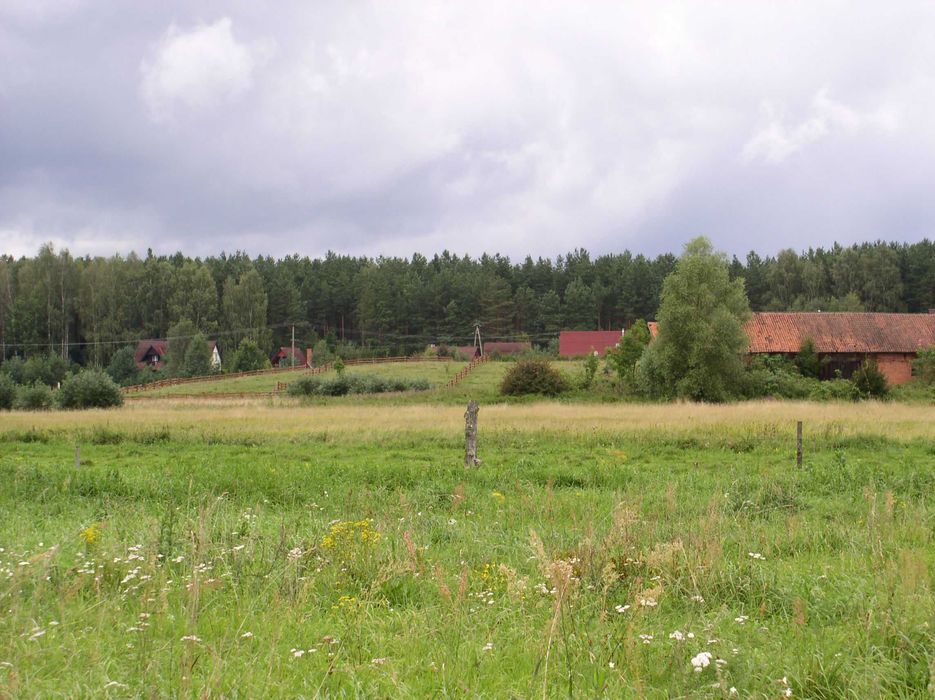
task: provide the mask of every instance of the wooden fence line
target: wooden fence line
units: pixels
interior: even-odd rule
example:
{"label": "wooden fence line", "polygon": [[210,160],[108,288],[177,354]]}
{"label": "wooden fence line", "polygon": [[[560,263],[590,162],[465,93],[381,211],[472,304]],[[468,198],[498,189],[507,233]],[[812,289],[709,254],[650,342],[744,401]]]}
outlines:
{"label": "wooden fence line", "polygon": [[488,353],[474,358],[465,368],[464,368],[457,373],[453,378],[449,380],[445,386],[445,388],[452,388],[460,383],[463,379],[467,377],[475,367],[490,360]]}

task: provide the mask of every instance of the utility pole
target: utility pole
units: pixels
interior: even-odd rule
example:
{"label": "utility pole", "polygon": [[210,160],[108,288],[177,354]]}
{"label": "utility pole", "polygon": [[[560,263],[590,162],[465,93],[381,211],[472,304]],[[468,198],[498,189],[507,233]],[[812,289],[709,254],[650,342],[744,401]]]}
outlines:
{"label": "utility pole", "polygon": [[291,345],[290,366],[296,366],[295,351],[295,328],[294,323],[291,328]]}
{"label": "utility pole", "polygon": [[484,353],[483,348],[483,344],[480,329],[479,323],[475,323],[474,346],[475,348],[479,349],[481,357]]}

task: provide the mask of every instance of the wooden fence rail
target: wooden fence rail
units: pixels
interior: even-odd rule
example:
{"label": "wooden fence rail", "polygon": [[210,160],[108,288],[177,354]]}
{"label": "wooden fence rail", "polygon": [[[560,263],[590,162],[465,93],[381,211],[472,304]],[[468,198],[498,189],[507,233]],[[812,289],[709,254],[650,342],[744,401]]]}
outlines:
{"label": "wooden fence rail", "polygon": [[489,361],[490,356],[486,354],[474,358],[466,367],[461,370],[452,378],[446,383],[446,388],[452,388],[457,385],[470,374],[473,369],[479,365]]}

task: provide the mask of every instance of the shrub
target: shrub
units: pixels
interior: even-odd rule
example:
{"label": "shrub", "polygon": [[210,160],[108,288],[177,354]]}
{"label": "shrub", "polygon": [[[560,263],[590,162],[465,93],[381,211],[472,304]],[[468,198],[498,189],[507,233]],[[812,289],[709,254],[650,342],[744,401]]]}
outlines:
{"label": "shrub", "polygon": [[190,377],[205,376],[213,373],[215,369],[212,362],[212,352],[207,340],[203,334],[197,333],[189,342],[185,352],[182,369],[182,375]]}
{"label": "shrub", "polygon": [[13,406],[16,395],[16,386],[12,379],[5,374],[0,374],[0,410],[10,410]]}
{"label": "shrub", "polygon": [[51,387],[55,386],[67,376],[69,369],[69,361],[57,355],[35,355],[24,362],[20,383],[25,384],[41,383]]}
{"label": "shrub", "polygon": [[598,357],[596,352],[592,352],[587,356],[585,363],[581,383],[582,388],[586,389],[591,387],[598,369],[599,363]]}
{"label": "shrub", "polygon": [[53,402],[53,394],[51,390],[47,385],[40,383],[31,384],[18,387],[13,407],[19,410],[30,410],[34,411],[51,409]]}
{"label": "shrub", "polygon": [[117,351],[112,357],[106,371],[115,382],[122,385],[129,385],[139,382],[140,372],[135,361],[135,349],[132,347],[124,347]]}
{"label": "shrub", "polygon": [[244,372],[258,370],[271,367],[271,363],[265,354],[253,340],[249,338],[244,338],[240,342],[228,366],[229,371],[234,372]]}
{"label": "shrub", "polygon": [[816,351],[813,339],[808,337],[803,340],[799,351],[794,360],[795,365],[802,376],[814,378],[819,378],[821,366],[821,361]]}
{"label": "shrub", "polygon": [[335,358],[333,363],[333,367],[335,371],[339,377],[343,377],[344,372],[346,367],[344,362],[340,356]]}
{"label": "shrub", "polygon": [[431,388],[431,384],[425,379],[388,378],[375,375],[345,375],[326,379],[316,376],[307,376],[289,384],[287,394],[294,396],[341,396],[349,394],[371,394],[397,391],[420,390],[427,390]]}
{"label": "shrub", "polygon": [[913,365],[913,370],[918,379],[924,383],[932,385],[935,384],[935,347],[924,349],[919,351],[918,356]]}
{"label": "shrub", "polygon": [[860,397],[860,393],[855,384],[849,380],[839,378],[833,380],[821,382],[814,386],[808,396],[809,400],[820,401],[857,401]]}
{"label": "shrub", "polygon": [[503,395],[514,395],[537,394],[554,396],[569,390],[569,382],[562,373],[545,360],[520,360],[510,367],[502,381],[500,390]]}
{"label": "shrub", "polygon": [[326,340],[322,339],[315,344],[313,348],[313,363],[317,366],[327,363],[333,359],[333,354]]}
{"label": "shrub", "polygon": [[63,383],[58,395],[58,403],[61,408],[68,409],[103,408],[123,405],[123,396],[119,387],[107,373],[95,370],[87,370],[66,379]]}
{"label": "shrub", "polygon": [[625,332],[617,346],[608,350],[606,354],[606,363],[615,370],[620,380],[627,384],[632,384],[636,366],[644,350],[651,340],[651,333],[645,319],[638,319],[629,330]]}
{"label": "shrub", "polygon": [[867,398],[877,398],[885,396],[888,392],[889,388],[887,380],[885,376],[880,370],[876,362],[871,359],[867,359],[853,375],[852,380],[862,397]]}
{"label": "shrub", "polygon": [[795,363],[779,356],[757,356],[749,362],[747,373],[747,386],[744,393],[747,398],[771,397],[793,399],[803,399],[808,397],[818,384],[818,380],[803,376],[798,372]]}
{"label": "shrub", "polygon": [[6,360],[0,366],[0,370],[6,375],[10,377],[15,384],[22,384],[25,370],[25,362],[20,356],[15,356]]}

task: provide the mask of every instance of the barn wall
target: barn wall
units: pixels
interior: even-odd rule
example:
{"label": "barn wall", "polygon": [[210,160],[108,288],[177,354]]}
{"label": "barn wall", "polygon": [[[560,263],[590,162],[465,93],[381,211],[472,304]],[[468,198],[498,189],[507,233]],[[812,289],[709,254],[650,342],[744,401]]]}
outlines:
{"label": "barn wall", "polygon": [[888,382],[892,385],[902,384],[907,382],[911,379],[912,365],[915,355],[911,354],[879,354],[875,356],[880,370],[886,377]]}

